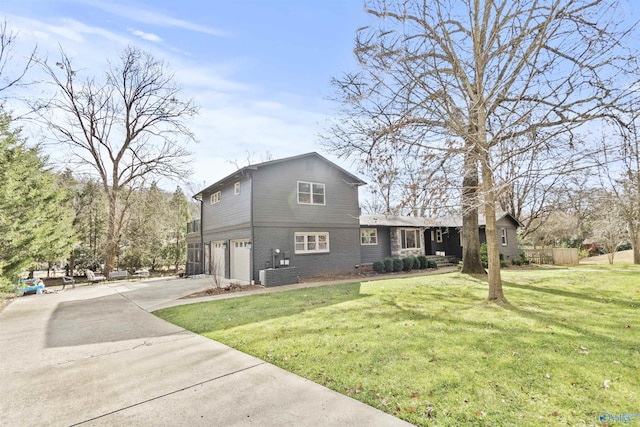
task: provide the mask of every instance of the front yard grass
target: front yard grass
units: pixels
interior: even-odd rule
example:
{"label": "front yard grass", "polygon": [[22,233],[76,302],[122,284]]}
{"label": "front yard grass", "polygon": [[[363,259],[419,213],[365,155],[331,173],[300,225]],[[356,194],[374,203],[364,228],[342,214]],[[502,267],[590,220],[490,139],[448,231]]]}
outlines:
{"label": "front yard grass", "polygon": [[[456,273],[441,275],[327,286],[174,307],[156,312],[158,316],[192,331],[231,346],[418,425],[529,425],[598,425],[600,414],[640,414],[640,268],[633,266],[592,266],[502,271],[508,305],[486,303],[487,285],[483,281]],[[631,426],[640,424],[640,415],[632,418]]]}

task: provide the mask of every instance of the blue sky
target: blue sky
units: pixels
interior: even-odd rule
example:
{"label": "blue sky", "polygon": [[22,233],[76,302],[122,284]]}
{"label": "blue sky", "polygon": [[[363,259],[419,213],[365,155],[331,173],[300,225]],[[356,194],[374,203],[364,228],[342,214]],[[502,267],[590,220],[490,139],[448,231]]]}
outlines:
{"label": "blue sky", "polygon": [[[187,97],[193,97],[200,106],[200,115],[191,124],[199,143],[190,147],[195,155],[193,180],[196,187],[216,181],[236,169],[229,160],[245,165],[248,151],[254,163],[263,159],[267,150],[274,159],[316,150],[334,161],[319,145],[318,133],[323,129],[334,105],[325,98],[331,94],[330,79],[356,67],[352,52],[355,30],[368,22],[361,0],[251,0],[181,1],[3,0],[0,14],[18,34],[21,50],[25,54],[37,42],[40,54],[56,60],[60,45],[88,75],[101,76],[109,59],[114,60],[126,45],[136,45],[167,61],[173,69]],[[340,162],[342,166],[357,173],[353,166]]]}

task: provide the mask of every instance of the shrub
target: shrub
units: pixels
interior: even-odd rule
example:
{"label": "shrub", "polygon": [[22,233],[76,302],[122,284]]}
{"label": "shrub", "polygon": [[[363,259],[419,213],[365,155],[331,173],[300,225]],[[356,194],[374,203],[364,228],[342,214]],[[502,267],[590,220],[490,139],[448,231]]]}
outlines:
{"label": "shrub", "polygon": [[488,254],[487,247],[486,243],[482,243],[480,247],[480,255],[482,264],[484,268],[488,268]]}
{"label": "shrub", "polygon": [[394,265],[393,258],[386,258],[383,260],[385,272],[390,273],[394,271]]}
{"label": "shrub", "polygon": [[407,271],[407,272],[412,270],[414,266],[415,262],[415,258],[411,256],[407,256],[402,259],[403,265],[403,271]]}
{"label": "shrub", "polygon": [[427,264],[426,267],[430,269],[436,269],[437,267],[437,263],[435,261],[431,260],[427,260]]}
{"label": "shrub", "polygon": [[373,263],[373,270],[377,273],[384,273],[385,271],[385,265],[383,261],[377,261]]}
{"label": "shrub", "polygon": [[416,263],[415,268],[423,269],[427,268],[427,260],[426,256],[422,255],[420,255],[416,257]]}
{"label": "shrub", "polygon": [[394,272],[398,272],[402,271],[403,267],[403,260],[399,258],[394,258],[393,261],[393,270]]}

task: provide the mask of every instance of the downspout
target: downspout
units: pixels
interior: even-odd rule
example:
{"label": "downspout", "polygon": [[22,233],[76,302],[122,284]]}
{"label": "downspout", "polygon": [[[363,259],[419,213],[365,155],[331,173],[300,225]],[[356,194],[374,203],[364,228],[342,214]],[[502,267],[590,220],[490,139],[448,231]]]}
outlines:
{"label": "downspout", "polygon": [[204,274],[204,249],[203,226],[204,225],[203,218],[203,212],[204,208],[203,199],[202,197],[200,201],[201,206],[200,211],[200,250],[201,254],[200,261],[200,274]]}
{"label": "downspout", "polygon": [[198,199],[198,195],[194,195],[192,198],[199,201],[201,206],[200,207],[200,229],[199,233],[200,239],[200,265],[199,274],[204,274],[204,250],[203,227],[203,200],[202,196]]}
{"label": "downspout", "polygon": [[253,204],[254,197],[253,178],[253,174],[249,174],[250,184],[250,240],[251,244],[250,253],[250,284],[254,284],[254,252],[255,248],[254,235],[254,202]]}

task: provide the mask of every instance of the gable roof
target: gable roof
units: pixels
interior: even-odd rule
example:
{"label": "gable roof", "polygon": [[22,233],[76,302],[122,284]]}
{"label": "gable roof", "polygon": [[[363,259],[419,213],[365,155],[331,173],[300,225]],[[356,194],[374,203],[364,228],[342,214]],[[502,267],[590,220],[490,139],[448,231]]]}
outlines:
{"label": "gable roof", "polygon": [[229,182],[236,181],[240,178],[246,175],[247,171],[254,171],[264,167],[271,166],[286,162],[312,157],[314,157],[330,165],[338,170],[346,176],[351,182],[348,183],[359,186],[366,185],[366,182],[315,152],[308,153],[280,159],[272,160],[260,163],[249,165],[238,170],[200,191],[192,197],[197,198],[201,198],[204,193],[220,188],[228,184]]}
{"label": "gable roof", "polygon": [[[427,220],[427,227],[462,227],[463,223],[463,219],[461,215],[452,215],[452,216],[437,218],[432,218]],[[498,211],[496,214],[496,221],[499,221],[505,218],[509,220],[517,227],[521,227],[522,225],[514,216],[506,212]],[[486,216],[483,214],[478,214],[478,226],[486,226]]]}
{"label": "gable roof", "polygon": [[404,227],[427,227],[427,219],[420,217],[397,216],[391,215],[360,215],[360,226],[381,226]]}
{"label": "gable roof", "polygon": [[[462,227],[463,220],[461,215],[455,215],[446,217],[434,218],[411,217],[405,216],[381,215],[360,215],[360,226],[380,226],[403,227],[424,227],[428,228],[433,227]],[[521,227],[521,224],[511,214],[504,212],[496,212],[496,222],[505,218],[509,220],[517,227]],[[486,215],[480,214],[478,220],[479,226],[486,226]]]}

